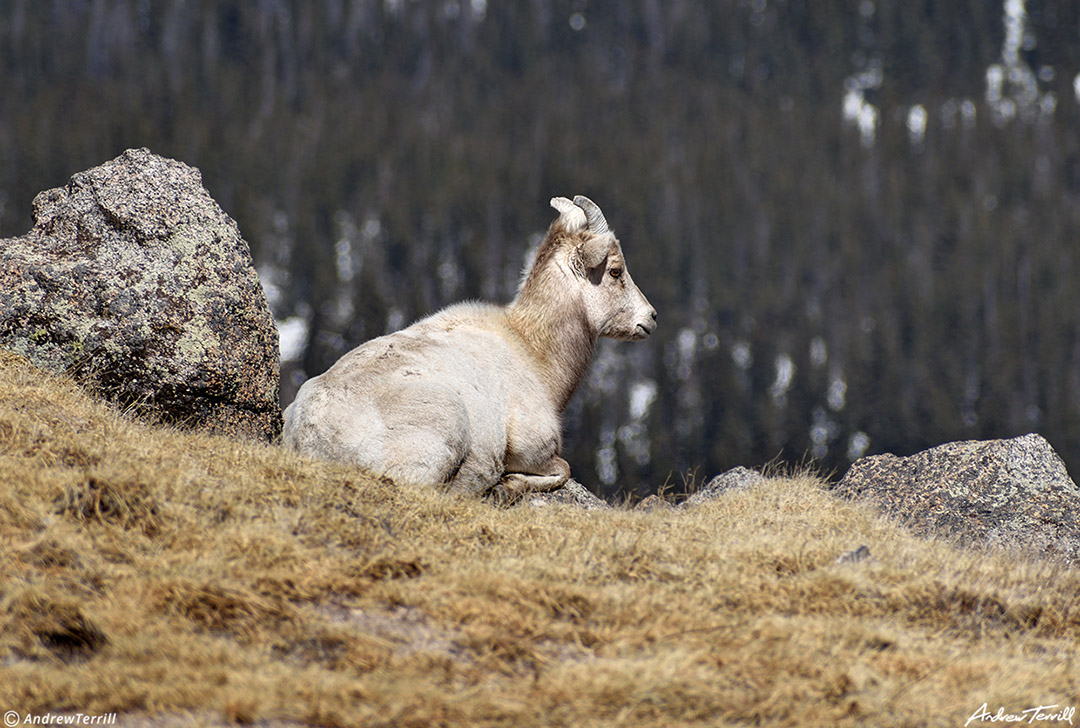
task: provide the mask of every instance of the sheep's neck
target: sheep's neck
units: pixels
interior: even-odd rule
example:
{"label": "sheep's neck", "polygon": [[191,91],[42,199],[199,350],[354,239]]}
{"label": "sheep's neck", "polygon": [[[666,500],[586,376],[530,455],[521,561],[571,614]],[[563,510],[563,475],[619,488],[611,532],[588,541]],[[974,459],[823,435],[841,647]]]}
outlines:
{"label": "sheep's neck", "polygon": [[584,376],[593,353],[598,336],[590,327],[579,302],[563,300],[559,296],[545,297],[534,294],[521,296],[508,307],[508,317],[510,324],[537,363],[556,407],[561,413]]}

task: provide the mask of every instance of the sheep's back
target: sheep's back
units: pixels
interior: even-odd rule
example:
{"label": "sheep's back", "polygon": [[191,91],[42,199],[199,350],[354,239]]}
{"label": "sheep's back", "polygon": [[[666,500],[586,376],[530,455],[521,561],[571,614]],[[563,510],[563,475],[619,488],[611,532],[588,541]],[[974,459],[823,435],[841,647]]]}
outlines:
{"label": "sheep's back", "polygon": [[[559,448],[559,422],[538,374],[509,333],[501,307],[470,303],[453,306],[398,332],[370,340],[345,355],[328,372],[305,383],[297,397],[299,407],[286,431],[296,431],[304,418],[321,430],[307,440],[317,443],[318,456],[360,463],[370,470],[393,474],[396,468],[415,478],[453,477],[452,489],[480,492],[499,481],[510,459],[515,468],[546,462]],[[424,467],[401,468],[402,461],[422,458]]]}

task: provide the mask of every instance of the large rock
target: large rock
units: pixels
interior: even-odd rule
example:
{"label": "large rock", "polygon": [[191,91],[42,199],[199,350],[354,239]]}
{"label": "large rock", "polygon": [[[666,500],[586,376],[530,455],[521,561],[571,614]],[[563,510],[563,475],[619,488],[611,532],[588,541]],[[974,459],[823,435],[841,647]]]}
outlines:
{"label": "large rock", "polygon": [[949,443],[905,458],[887,454],[863,458],[855,462],[835,488],[836,493],[851,498],[867,499],[883,511],[911,525],[923,533],[956,536],[965,541],[1023,549],[1061,557],[1070,562],[1080,559],[1080,491],[1067,472],[1062,460],[1044,438],[1034,433],[1014,439]]}
{"label": "large rock", "polygon": [[198,169],[140,150],[129,150],[115,160],[73,176],[67,186],[40,193],[33,202],[34,227],[24,236],[0,241],[0,346],[21,354],[37,366],[56,372],[68,372],[90,389],[125,406],[133,406],[167,422],[228,434],[271,440],[280,434],[278,338],[247,244],[234,223],[204,189]]}

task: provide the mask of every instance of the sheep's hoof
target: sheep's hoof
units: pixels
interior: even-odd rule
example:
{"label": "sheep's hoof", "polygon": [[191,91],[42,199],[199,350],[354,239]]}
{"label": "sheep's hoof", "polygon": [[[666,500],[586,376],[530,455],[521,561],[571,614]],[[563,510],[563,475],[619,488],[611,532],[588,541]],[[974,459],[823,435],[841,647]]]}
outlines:
{"label": "sheep's hoof", "polygon": [[503,477],[488,493],[488,499],[498,507],[507,507],[517,504],[530,490],[524,477],[514,474],[510,474]]}
{"label": "sheep's hoof", "polygon": [[569,477],[562,475],[529,475],[518,473],[507,473],[488,493],[486,498],[499,507],[509,507],[521,501],[523,497],[531,493],[546,492],[557,489],[566,483]]}
{"label": "sheep's hoof", "polygon": [[512,489],[505,487],[501,481],[491,488],[487,493],[485,499],[499,507],[508,507],[513,505],[521,500],[523,493],[513,491]]}

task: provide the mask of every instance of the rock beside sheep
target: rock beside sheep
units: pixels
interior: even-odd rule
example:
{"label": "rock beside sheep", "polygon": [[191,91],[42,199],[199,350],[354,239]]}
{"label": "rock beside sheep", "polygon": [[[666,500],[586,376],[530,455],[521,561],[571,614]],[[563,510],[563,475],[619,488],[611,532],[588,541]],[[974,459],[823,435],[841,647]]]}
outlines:
{"label": "rock beside sheep", "polygon": [[1062,460],[1046,440],[1036,433],[1013,439],[948,443],[905,458],[887,454],[863,458],[855,462],[835,488],[835,493],[850,499],[863,499],[924,534],[955,536],[966,542],[1022,549],[1073,562],[1080,558],[1080,491],[1069,475]]}
{"label": "rock beside sheep", "polygon": [[74,175],[66,186],[40,193],[33,202],[34,227],[24,236],[0,241],[0,347],[20,354],[40,368],[69,375],[97,394],[167,422],[217,433],[272,440],[280,435],[278,339],[275,324],[256,274],[248,246],[237,227],[203,187],[199,170],[140,149],[130,150],[108,163]]}
{"label": "rock beside sheep", "polygon": [[715,476],[702,488],[688,497],[681,505],[681,507],[693,507],[718,498],[730,493],[749,488],[764,482],[766,478],[760,473],[740,466],[731,469]]}
{"label": "rock beside sheep", "polygon": [[575,480],[571,478],[563,485],[552,491],[532,493],[527,495],[524,500],[530,507],[542,507],[550,505],[573,505],[588,510],[610,510],[612,507]]}

